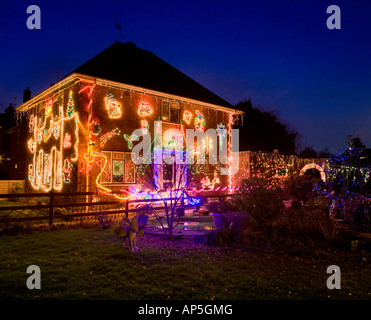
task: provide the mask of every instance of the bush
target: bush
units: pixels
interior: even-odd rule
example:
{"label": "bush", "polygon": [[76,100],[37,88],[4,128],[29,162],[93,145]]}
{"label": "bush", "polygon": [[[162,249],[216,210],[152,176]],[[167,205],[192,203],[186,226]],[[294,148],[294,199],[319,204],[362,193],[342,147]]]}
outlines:
{"label": "bush", "polygon": [[329,218],[327,207],[320,205],[314,205],[312,206],[296,208],[292,207],[287,209],[281,216],[274,220],[271,226],[270,234],[265,234],[268,244],[272,246],[277,246],[286,250],[289,254],[296,255],[319,253],[322,250],[329,250],[350,247],[350,239],[346,234],[341,232],[338,224]]}
{"label": "bush", "polygon": [[305,203],[312,198],[313,183],[315,182],[318,183],[317,179],[309,175],[295,175],[291,176],[284,180],[284,192],[286,197],[292,199],[296,201],[302,201]]}
{"label": "bush", "polygon": [[231,212],[227,215],[227,219],[229,224],[229,228],[232,230],[234,239],[233,238],[234,242],[239,244],[246,245],[249,234],[251,234],[252,224],[251,215],[246,212],[240,211],[242,212]]}
{"label": "bush", "polygon": [[0,235],[8,236],[9,235],[23,235],[31,233],[33,230],[30,223],[14,223],[12,224],[7,224],[4,229],[0,231]]}
{"label": "bush", "polygon": [[236,196],[233,200],[233,206],[240,211],[247,211],[257,223],[259,226],[263,227],[270,223],[271,220],[279,215],[284,209],[284,205],[281,196],[282,193],[280,189],[273,189],[266,185],[265,182],[255,178],[241,181],[241,187],[238,191]]}
{"label": "bush", "polygon": [[212,213],[226,213],[230,212],[235,211],[235,207],[232,201],[230,200],[225,200],[223,201],[216,201],[206,204],[206,208]]}
{"label": "bush", "polygon": [[236,244],[245,245],[247,242],[247,238],[250,231],[250,215],[245,212],[231,212],[227,214],[227,223],[225,227],[219,228],[210,232],[206,233],[206,244],[210,246],[230,246]]}
{"label": "bush", "polygon": [[100,208],[99,211],[96,212],[95,216],[101,225],[103,229],[110,229],[116,220],[116,218],[106,210]]}
{"label": "bush", "polygon": [[221,246],[223,247],[232,245],[234,242],[234,232],[230,229],[226,227],[222,227],[224,228],[220,228],[211,231],[206,234],[206,245],[211,246]]}
{"label": "bush", "polygon": [[138,215],[148,216],[152,214],[154,210],[153,206],[150,204],[140,204],[136,206],[137,212]]}

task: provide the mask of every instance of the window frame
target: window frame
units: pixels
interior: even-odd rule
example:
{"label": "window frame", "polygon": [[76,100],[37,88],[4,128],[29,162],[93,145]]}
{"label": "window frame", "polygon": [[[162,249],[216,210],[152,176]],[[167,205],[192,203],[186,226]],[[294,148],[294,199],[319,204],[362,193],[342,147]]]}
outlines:
{"label": "window frame", "polygon": [[[162,100],[161,105],[161,117],[162,121],[167,122],[178,124],[180,123],[180,103],[177,101],[166,100]],[[175,111],[173,110],[177,110],[177,119],[172,119],[172,111]],[[167,107],[166,105],[167,103]],[[165,113],[164,111],[165,109]]]}
{"label": "window frame", "polygon": [[[104,154],[110,154],[110,157],[109,162],[110,160],[109,173],[110,177],[109,181],[104,181],[103,178],[103,173],[100,177],[100,183],[104,185],[120,186],[121,185],[129,185],[136,184],[137,182],[137,177],[135,173],[135,164],[134,167],[134,181],[127,182],[127,161],[131,160],[131,156],[132,152],[114,151],[104,150],[100,151]],[[121,182],[114,182],[113,179],[113,165],[114,161],[122,161],[123,163],[123,181]],[[121,157],[120,157],[116,155],[121,155]]]}

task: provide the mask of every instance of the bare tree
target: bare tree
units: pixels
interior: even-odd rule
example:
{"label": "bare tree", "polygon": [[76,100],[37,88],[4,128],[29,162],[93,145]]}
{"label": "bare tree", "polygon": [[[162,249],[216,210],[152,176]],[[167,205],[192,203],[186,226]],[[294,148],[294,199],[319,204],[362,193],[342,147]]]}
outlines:
{"label": "bare tree", "polygon": [[[164,216],[167,224],[166,228],[162,219],[163,218],[155,209],[154,213],[162,228],[168,236],[170,240],[173,240],[173,232],[175,227],[179,224],[180,218],[177,209],[183,207],[183,201],[187,188],[188,188],[192,178],[193,165],[189,165],[185,163],[178,163],[175,161],[171,164],[164,163],[160,164],[155,164],[153,163],[147,166],[145,173],[146,181],[157,194],[164,205]],[[173,152],[172,156],[174,161],[175,154]]]}

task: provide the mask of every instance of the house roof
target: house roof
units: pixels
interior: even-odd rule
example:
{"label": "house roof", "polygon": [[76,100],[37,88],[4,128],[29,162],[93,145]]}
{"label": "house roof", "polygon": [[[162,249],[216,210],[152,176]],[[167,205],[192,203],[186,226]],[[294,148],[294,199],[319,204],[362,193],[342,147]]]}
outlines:
{"label": "house roof", "polygon": [[69,74],[77,73],[127,84],[161,92],[176,95],[208,103],[226,107],[233,108],[232,105],[203,86],[149,51],[137,48],[135,44],[129,42],[123,43],[116,41],[116,42],[74,70]]}

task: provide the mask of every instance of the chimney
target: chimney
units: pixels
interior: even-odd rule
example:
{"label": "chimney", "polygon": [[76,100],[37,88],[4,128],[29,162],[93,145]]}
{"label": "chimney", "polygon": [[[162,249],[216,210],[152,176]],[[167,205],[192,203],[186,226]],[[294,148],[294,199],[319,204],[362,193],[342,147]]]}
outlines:
{"label": "chimney", "polygon": [[28,87],[24,90],[23,95],[23,103],[24,103],[29,100],[31,99],[31,92]]}

